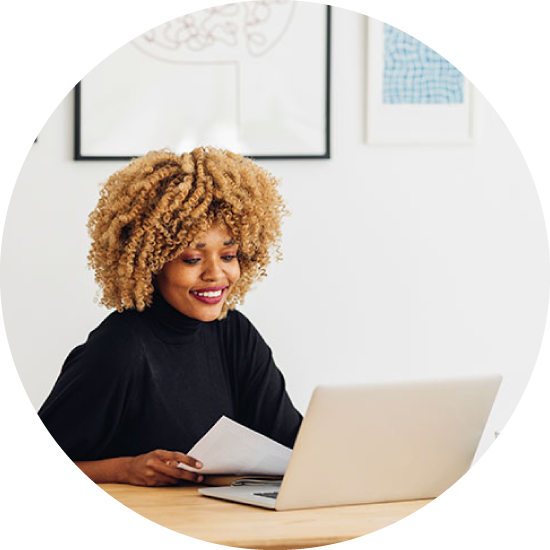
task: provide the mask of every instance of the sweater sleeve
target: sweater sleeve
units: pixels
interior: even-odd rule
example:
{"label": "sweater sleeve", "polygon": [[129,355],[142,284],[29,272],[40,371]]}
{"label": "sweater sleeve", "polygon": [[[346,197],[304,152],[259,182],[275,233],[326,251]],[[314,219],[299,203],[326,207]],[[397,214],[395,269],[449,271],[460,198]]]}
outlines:
{"label": "sweater sleeve", "polygon": [[74,461],[85,460],[96,460],[105,457],[105,450],[116,435],[135,398],[133,390],[137,368],[140,360],[139,346],[130,330],[114,330],[104,327],[105,323],[91,333],[87,341],[73,350],[66,359],[61,372],[50,394],[38,412],[40,418],[52,436],[68,456]]}
{"label": "sweater sleeve", "polygon": [[237,342],[239,343],[236,360],[238,364],[239,380],[239,392],[238,421],[250,428],[271,438],[288,447],[293,447],[303,417],[294,407],[287,393],[284,377],[275,364],[271,350],[259,333],[246,317],[236,311],[238,330]]}

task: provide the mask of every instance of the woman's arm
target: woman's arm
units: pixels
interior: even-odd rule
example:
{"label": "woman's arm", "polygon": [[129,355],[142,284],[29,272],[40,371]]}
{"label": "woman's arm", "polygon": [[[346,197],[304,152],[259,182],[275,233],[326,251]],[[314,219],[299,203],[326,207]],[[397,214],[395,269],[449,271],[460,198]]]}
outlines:
{"label": "woman's arm", "polygon": [[132,457],[121,457],[117,458],[93,461],[80,461],[75,463],[80,469],[84,473],[95,483],[127,483],[127,470]]}
{"label": "woman's arm", "polygon": [[177,484],[180,479],[198,483],[204,479],[202,475],[179,468],[178,463],[183,463],[197,469],[202,468],[202,463],[180,452],[160,450],[156,450],[145,454],[134,457],[122,457],[93,461],[78,461],[74,463],[95,483],[121,483],[151,487]]}

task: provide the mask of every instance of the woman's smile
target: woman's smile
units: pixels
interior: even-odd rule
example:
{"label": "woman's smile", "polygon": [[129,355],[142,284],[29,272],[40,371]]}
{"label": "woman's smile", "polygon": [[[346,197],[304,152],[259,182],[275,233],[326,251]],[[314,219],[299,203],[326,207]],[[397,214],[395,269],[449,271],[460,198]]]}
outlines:
{"label": "woman's smile", "polygon": [[195,298],[204,303],[209,304],[216,304],[220,302],[224,299],[227,286],[221,287],[216,287],[193,290],[189,291]]}

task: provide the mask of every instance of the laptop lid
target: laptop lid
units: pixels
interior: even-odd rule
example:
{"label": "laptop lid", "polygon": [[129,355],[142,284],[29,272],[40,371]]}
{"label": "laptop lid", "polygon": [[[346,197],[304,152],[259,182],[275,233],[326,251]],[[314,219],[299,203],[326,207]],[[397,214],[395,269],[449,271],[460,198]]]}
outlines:
{"label": "laptop lid", "polygon": [[437,497],[457,481],[470,467],[502,379],[501,375],[488,375],[476,378],[339,387],[320,386],[315,389],[297,438],[291,460],[284,477],[276,503],[276,510],[282,510],[348,504],[396,501]]}

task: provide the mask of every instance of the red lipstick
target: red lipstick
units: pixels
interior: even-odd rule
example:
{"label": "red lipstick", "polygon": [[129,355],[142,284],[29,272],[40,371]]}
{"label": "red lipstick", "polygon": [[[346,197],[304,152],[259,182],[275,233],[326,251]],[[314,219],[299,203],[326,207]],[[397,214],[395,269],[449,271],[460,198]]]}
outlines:
{"label": "red lipstick", "polygon": [[[189,292],[195,298],[201,302],[210,305],[215,305],[221,302],[224,298],[225,292],[227,288],[228,287],[224,286],[220,287],[215,287],[196,289]],[[211,293],[220,293],[214,296],[208,295]]]}

